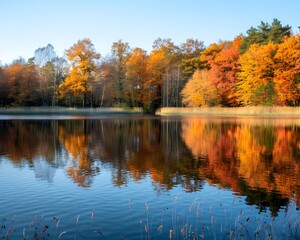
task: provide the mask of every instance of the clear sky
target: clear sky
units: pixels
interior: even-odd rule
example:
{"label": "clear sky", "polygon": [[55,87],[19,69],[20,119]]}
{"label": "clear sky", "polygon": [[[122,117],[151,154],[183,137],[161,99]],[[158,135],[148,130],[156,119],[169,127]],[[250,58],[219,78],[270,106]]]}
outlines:
{"label": "clear sky", "polygon": [[90,38],[94,44],[96,49],[102,56],[109,55],[112,43],[120,39],[129,43],[131,47],[140,47],[146,50],[151,51],[153,41],[159,37],[164,38],[171,38],[176,44],[180,44],[188,38],[196,38],[204,42],[206,46],[219,40],[231,40],[240,33],[244,33],[252,26],[257,27],[261,21],[271,23],[275,17],[284,25],[291,25],[294,33],[299,33],[300,19],[300,0],[0,0],[0,21],[1,25],[0,50],[0,58],[2,64],[9,63],[20,56],[26,59],[33,56],[36,49],[45,46],[49,43],[53,45],[59,56],[63,56],[64,50],[69,48],[80,39]]}

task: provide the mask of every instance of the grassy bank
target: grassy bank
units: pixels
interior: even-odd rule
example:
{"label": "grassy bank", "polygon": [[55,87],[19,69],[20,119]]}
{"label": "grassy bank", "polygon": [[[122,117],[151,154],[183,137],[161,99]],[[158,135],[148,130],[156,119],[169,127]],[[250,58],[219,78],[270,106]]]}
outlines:
{"label": "grassy bank", "polygon": [[18,107],[14,108],[12,107],[10,108],[0,108],[0,115],[88,115],[109,114],[121,114],[142,113],[142,109],[138,108],[127,109],[121,108],[77,108],[55,107]]}
{"label": "grassy bank", "polygon": [[[241,107],[237,108],[207,107],[202,107],[200,108],[161,108],[156,111],[156,115],[197,115],[220,116],[254,116],[287,117],[300,118],[300,107]],[[143,113],[142,108],[78,108],[56,107],[11,107],[7,108],[0,108],[0,115],[90,115],[113,114],[122,114]]]}
{"label": "grassy bank", "polygon": [[282,117],[300,117],[300,107],[262,107],[259,106],[255,107],[248,107],[228,108],[216,107],[186,108],[161,108],[157,110],[156,114],[159,115],[200,115],[223,116],[259,116]]}

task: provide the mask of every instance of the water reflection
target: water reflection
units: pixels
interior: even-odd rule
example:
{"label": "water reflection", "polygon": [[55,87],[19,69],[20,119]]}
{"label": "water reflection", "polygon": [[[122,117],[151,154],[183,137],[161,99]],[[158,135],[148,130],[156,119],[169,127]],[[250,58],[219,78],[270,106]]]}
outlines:
{"label": "water reflection", "polygon": [[149,175],[152,180],[154,189],[159,192],[180,186],[188,192],[200,190],[206,182],[230,189],[238,195],[244,195],[248,204],[255,204],[262,210],[269,206],[273,215],[276,215],[281,206],[286,206],[291,198],[300,206],[300,129],[298,120],[270,119],[214,119],[194,117],[187,118],[139,119],[135,118],[88,120],[22,120],[0,121],[0,154],[8,159],[16,166],[21,168],[27,163],[35,172],[36,177],[52,182],[57,168],[65,168],[65,174],[81,187],[91,187],[96,175],[101,174],[101,168],[106,166],[111,169],[112,179],[112,184],[116,186],[126,185],[130,181],[139,181]]}
{"label": "water reflection", "polygon": [[183,138],[194,157],[208,159],[206,167],[199,168],[200,175],[212,183],[215,183],[224,187],[229,187],[238,194],[247,196],[246,202],[259,206],[262,211],[269,206],[273,214],[276,214],[280,207],[287,204],[290,197],[299,205],[300,189],[300,134],[299,121],[295,120],[290,122],[280,121],[273,119],[265,120],[253,119],[252,121],[239,119],[234,119],[224,121],[224,119],[215,120],[191,118],[182,122]]}

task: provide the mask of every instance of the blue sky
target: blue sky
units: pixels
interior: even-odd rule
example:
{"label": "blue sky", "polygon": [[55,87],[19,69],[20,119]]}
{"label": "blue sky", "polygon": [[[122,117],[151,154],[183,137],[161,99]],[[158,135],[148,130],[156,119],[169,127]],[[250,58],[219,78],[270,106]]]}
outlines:
{"label": "blue sky", "polygon": [[261,21],[272,23],[273,18],[277,18],[284,25],[291,25],[294,33],[299,32],[300,20],[299,16],[300,8],[300,0],[174,0],[67,0],[0,0],[0,18],[1,26],[0,49],[0,58],[2,64],[9,63],[20,56],[26,59],[33,56],[36,49],[45,46],[49,43],[53,45],[59,56],[64,55],[64,50],[69,48],[80,39],[90,38],[94,44],[96,49],[103,56],[109,55],[112,43],[120,39],[129,43],[131,47],[140,47],[150,52],[153,41],[159,37],[164,38],[171,38],[177,45],[183,42],[188,38],[196,38],[204,42],[206,46],[219,40],[231,40],[240,33],[244,33],[252,26],[257,27]]}

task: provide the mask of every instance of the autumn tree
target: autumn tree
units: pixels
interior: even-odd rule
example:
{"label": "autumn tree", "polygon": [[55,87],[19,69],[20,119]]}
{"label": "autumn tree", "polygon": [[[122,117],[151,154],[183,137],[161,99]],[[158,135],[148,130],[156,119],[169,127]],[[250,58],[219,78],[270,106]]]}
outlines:
{"label": "autumn tree", "polygon": [[127,82],[127,61],[129,60],[131,53],[129,44],[126,41],[125,43],[120,40],[117,42],[113,42],[111,50],[113,59],[115,63],[116,73],[117,73],[116,78],[116,83],[118,98],[118,105],[119,105],[125,101],[125,102],[129,103],[130,96],[130,92],[124,90],[128,90],[128,87],[126,86]]}
{"label": "autumn tree", "polygon": [[149,73],[148,78],[147,84],[149,88],[150,92],[148,97],[154,109],[161,106],[166,107],[179,106],[180,100],[180,92],[183,86],[183,82],[181,81],[180,62],[180,52],[178,47],[169,39],[163,39],[159,38],[153,42],[153,49],[150,54],[148,63],[147,68]]}
{"label": "autumn tree", "polygon": [[117,72],[115,66],[115,62],[114,60],[110,58],[105,58],[107,59],[102,60],[96,75],[96,80],[93,84],[93,93],[96,105],[100,106],[101,107],[105,106],[112,107],[118,104],[118,99],[119,93],[118,95],[117,78]]}
{"label": "autumn tree", "polygon": [[276,93],[274,89],[274,83],[273,81],[275,65],[274,62],[274,57],[276,53],[277,49],[277,45],[271,42],[266,45],[261,46],[257,44],[251,45],[250,49],[240,57],[239,63],[241,64],[241,71],[238,75],[237,92],[237,96],[239,100],[242,105],[272,105],[276,103]]}
{"label": "autumn tree", "polygon": [[146,84],[145,82],[145,87],[147,92],[147,96],[144,100],[144,106],[145,110],[153,112],[156,109],[161,105],[162,93],[162,82],[163,76],[165,72],[165,65],[164,52],[160,49],[153,49],[150,54],[148,60],[147,67],[146,65],[146,70],[149,74],[148,73]]}
{"label": "autumn tree", "polygon": [[81,100],[83,108],[89,102],[92,106],[91,84],[95,78],[95,73],[97,69],[96,60],[100,59],[100,54],[96,52],[95,48],[90,39],[83,39],[74,44],[71,48],[66,51],[67,57],[71,64],[71,69],[66,78],[64,82],[59,85],[61,97],[68,98],[72,98],[74,97]]}
{"label": "autumn tree", "polygon": [[127,80],[128,82],[127,87],[129,91],[131,91],[130,97],[131,95],[131,97],[130,101],[133,106],[143,107],[145,102],[146,102],[147,96],[146,88],[145,84],[147,79],[147,67],[148,57],[146,51],[140,48],[135,48],[132,52],[129,59],[128,58],[127,67],[128,70],[127,74],[128,78]]}
{"label": "autumn tree", "polygon": [[206,57],[210,68],[208,73],[209,79],[213,85],[215,85],[217,89],[218,96],[220,103],[224,106],[237,106],[238,104],[236,96],[236,92],[237,74],[239,71],[239,65],[238,61],[240,56],[239,47],[242,41],[242,37],[238,37],[232,42],[224,44],[220,44],[220,47],[222,47],[222,51],[215,52],[214,56]]}
{"label": "autumn tree", "polygon": [[42,101],[42,97],[38,91],[38,73],[36,70],[36,66],[34,62],[34,58],[30,58],[26,64],[24,65],[23,80],[20,85],[21,89],[20,99],[21,105],[29,106],[36,105],[41,105]]}
{"label": "autumn tree", "polygon": [[36,71],[35,65],[32,58],[27,62],[24,60],[16,60],[10,65],[5,68],[4,73],[6,79],[6,83],[8,96],[7,103],[14,106],[28,106],[39,105],[41,97],[38,91],[39,87],[38,80],[38,74]]}
{"label": "autumn tree", "polygon": [[278,104],[284,105],[299,106],[300,102],[300,34],[284,38],[283,42],[278,45],[278,49],[274,58],[275,63],[274,78],[275,89],[277,93],[278,97]]}
{"label": "autumn tree", "polygon": [[181,61],[180,66],[183,76],[186,80],[190,78],[197,69],[201,69],[205,66],[202,65],[205,64],[201,61],[200,56],[203,51],[204,51],[205,47],[203,42],[198,40],[199,39],[187,39],[184,43],[180,45],[180,47]]}
{"label": "autumn tree", "polygon": [[4,69],[3,69],[0,64],[0,106],[5,106],[9,103],[7,101],[8,99],[8,86],[7,79],[4,73]]}
{"label": "autumn tree", "polygon": [[178,107],[180,102],[180,92],[183,86],[183,81],[181,81],[181,77],[180,64],[181,60],[180,51],[179,47],[174,44],[170,39],[157,39],[152,46],[156,49],[163,52],[164,58],[164,74],[162,80],[162,107]]}
{"label": "autumn tree", "polygon": [[196,70],[192,77],[187,83],[181,93],[183,97],[183,102],[186,106],[191,107],[209,106],[213,106],[217,104],[217,90],[215,86],[209,81],[208,76],[208,71],[206,70]]}
{"label": "autumn tree", "polygon": [[8,92],[8,99],[9,105],[18,106],[21,102],[17,100],[19,95],[20,93],[21,95],[21,87],[20,89],[21,82],[24,77],[23,70],[25,62],[19,61],[14,61],[14,62],[6,67],[4,71],[5,77],[7,82]]}

